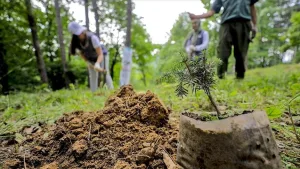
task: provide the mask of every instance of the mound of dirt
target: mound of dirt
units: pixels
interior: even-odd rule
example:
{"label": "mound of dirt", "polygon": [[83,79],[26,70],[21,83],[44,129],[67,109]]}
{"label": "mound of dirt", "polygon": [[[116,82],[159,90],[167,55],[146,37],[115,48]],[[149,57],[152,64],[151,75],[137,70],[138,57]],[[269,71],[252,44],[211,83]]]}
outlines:
{"label": "mound of dirt", "polygon": [[47,169],[70,168],[74,169],[78,168],[129,169],[150,169],[155,168],[164,169],[166,166],[163,161],[162,151],[167,151],[172,159],[176,159],[177,135],[178,131],[168,123],[168,117],[170,112],[158,98],[158,97],[149,91],[144,94],[136,94],[131,85],[120,88],[122,89],[108,99],[103,110],[96,112],[84,112],[80,111],[65,115],[57,121],[55,125],[50,128],[48,133],[41,132],[27,139],[25,145],[21,145],[29,151],[15,154],[5,161],[4,168],[24,168],[24,164],[28,168],[42,168]]}

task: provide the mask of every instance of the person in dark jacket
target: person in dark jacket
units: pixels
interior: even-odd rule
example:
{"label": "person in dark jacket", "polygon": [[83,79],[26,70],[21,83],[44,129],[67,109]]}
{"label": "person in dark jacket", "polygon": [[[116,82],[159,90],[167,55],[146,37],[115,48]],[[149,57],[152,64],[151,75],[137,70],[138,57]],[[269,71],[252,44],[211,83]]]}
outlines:
{"label": "person in dark jacket", "polygon": [[208,46],[209,40],[209,35],[207,31],[201,29],[201,21],[197,19],[193,19],[192,22],[193,31],[192,32],[188,34],[187,38],[186,38],[184,46],[189,58],[190,59],[194,59],[195,56],[200,56]]}
{"label": "person in dark jacket", "polygon": [[[190,19],[200,19],[212,17],[215,13],[219,13],[222,7],[224,8],[222,15],[221,22],[221,27],[219,33],[218,58],[222,61],[218,68],[218,77],[222,79],[225,75],[228,65],[228,60],[232,50],[232,45],[234,48],[234,56],[236,60],[235,68],[236,74],[236,79],[243,79],[245,75],[246,69],[247,58],[246,58],[248,50],[249,44],[255,36],[257,31],[256,24],[256,10],[254,4],[259,0],[215,0],[213,4],[211,9],[206,13],[199,15],[189,13]],[[250,33],[252,30],[252,35]]]}

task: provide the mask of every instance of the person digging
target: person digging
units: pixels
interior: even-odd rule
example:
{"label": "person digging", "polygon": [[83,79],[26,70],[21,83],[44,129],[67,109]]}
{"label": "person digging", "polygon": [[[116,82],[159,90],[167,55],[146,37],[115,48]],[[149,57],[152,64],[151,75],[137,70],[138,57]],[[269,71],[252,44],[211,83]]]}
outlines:
{"label": "person digging", "polygon": [[[256,22],[256,13],[255,4],[259,0],[215,0],[213,4],[211,9],[206,13],[199,15],[189,13],[189,17],[193,20],[194,19],[199,19],[208,18],[214,15],[215,13],[219,13],[222,7],[224,8],[221,19],[221,27],[219,33],[218,57],[222,62],[218,67],[218,78],[223,79],[227,70],[228,64],[228,60],[231,54],[232,46],[234,46],[234,55],[236,62],[235,66],[236,76],[237,79],[244,79],[245,74],[246,70],[246,65],[247,55],[249,44],[255,36],[257,31]],[[251,33],[252,30],[252,35],[250,35]]]}
{"label": "person digging", "polygon": [[100,65],[103,60],[103,52],[101,46],[100,40],[99,39],[96,35],[91,32],[87,31],[88,30],[84,27],[75,22],[71,22],[68,26],[69,31],[72,33],[71,50],[71,54],[74,55],[76,54],[76,49],[80,49],[80,55],[87,63],[89,71],[89,76],[90,88],[92,92],[96,91],[98,87],[98,76],[99,72],[106,72]]}

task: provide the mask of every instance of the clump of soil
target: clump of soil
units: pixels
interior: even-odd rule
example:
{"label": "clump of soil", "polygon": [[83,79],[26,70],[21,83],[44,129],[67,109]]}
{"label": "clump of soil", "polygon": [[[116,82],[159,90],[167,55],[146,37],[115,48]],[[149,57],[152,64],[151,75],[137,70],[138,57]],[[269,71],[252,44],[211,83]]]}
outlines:
{"label": "clump of soil", "polygon": [[45,139],[45,133],[42,132],[27,139],[26,144],[22,146],[29,150],[26,153],[12,154],[10,158],[5,161],[4,168],[24,168],[24,159],[27,168],[45,168],[49,169],[68,168],[76,168],[131,169],[146,169],[156,168],[165,169],[166,167],[163,161],[162,151],[167,151],[172,159],[176,159],[177,135],[178,131],[171,126],[168,122],[168,117],[170,112],[158,98],[158,97],[149,91],[144,94],[136,94],[130,85],[121,88],[117,93],[108,99],[103,110],[96,112],[83,112],[79,111],[71,114],[65,114],[61,119],[57,120],[55,125],[51,127],[47,137]]}

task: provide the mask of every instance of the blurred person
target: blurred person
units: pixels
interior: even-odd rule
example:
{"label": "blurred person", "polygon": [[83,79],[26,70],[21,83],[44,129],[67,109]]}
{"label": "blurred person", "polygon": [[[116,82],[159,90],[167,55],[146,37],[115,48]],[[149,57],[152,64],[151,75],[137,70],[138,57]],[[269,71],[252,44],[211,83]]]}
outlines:
{"label": "blurred person", "polygon": [[195,56],[199,56],[203,54],[204,50],[207,49],[209,41],[209,35],[207,31],[201,29],[201,21],[198,19],[193,19],[192,21],[192,25],[193,31],[190,33],[188,35],[185,41],[184,46],[189,58],[190,59],[194,59]]}
{"label": "blurred person", "polygon": [[236,62],[235,66],[236,78],[239,79],[244,79],[246,68],[247,55],[249,44],[255,36],[257,31],[256,23],[257,19],[256,14],[255,4],[259,0],[215,0],[213,4],[211,9],[206,13],[199,15],[189,13],[190,19],[200,19],[212,17],[215,13],[219,13],[222,7],[224,8],[221,19],[221,27],[219,33],[218,57],[222,62],[218,67],[218,77],[221,79],[225,77],[225,73],[227,70],[228,64],[228,60],[231,54],[232,46],[234,47],[234,55]]}
{"label": "blurred person", "polygon": [[[101,62],[102,64],[104,57],[103,50],[103,45],[101,44],[99,39],[94,33],[90,32],[84,27],[75,22],[71,22],[68,26],[68,30],[72,33],[72,39],[70,47],[71,52],[72,56],[76,54],[76,49],[80,50],[80,55],[86,62],[88,66],[89,74],[89,82],[91,91],[94,92],[97,90],[98,86],[98,79],[99,73],[97,72],[102,72],[106,71],[101,67]],[[107,54],[107,49],[106,52]]]}

